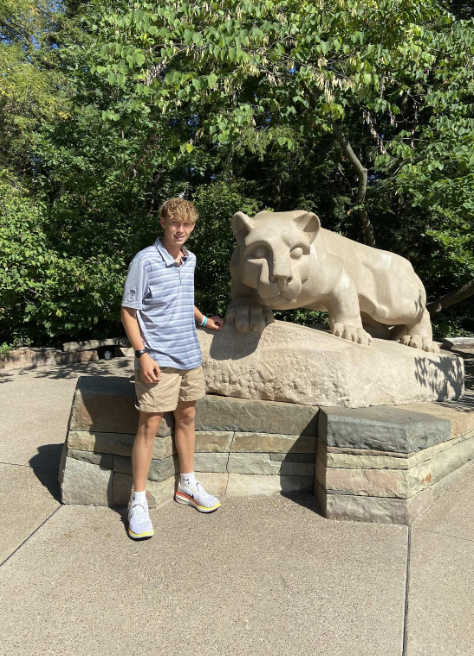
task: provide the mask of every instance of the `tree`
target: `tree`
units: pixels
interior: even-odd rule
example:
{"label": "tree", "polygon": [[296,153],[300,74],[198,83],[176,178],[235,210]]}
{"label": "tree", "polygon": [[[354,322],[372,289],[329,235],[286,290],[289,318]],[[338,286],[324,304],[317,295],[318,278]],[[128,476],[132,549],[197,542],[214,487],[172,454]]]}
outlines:
{"label": "tree", "polygon": [[[179,0],[163,3],[122,0],[66,0],[60,5],[44,3],[34,19],[44,27],[35,31],[13,29],[11,2],[6,47],[14,46],[26,72],[40,76],[47,101],[9,102],[14,111],[0,115],[11,126],[0,138],[10,192],[0,212],[0,238],[10,250],[0,261],[0,330],[7,341],[29,337],[39,343],[71,337],[101,336],[119,329],[120,289],[131,257],[156,237],[158,206],[168,197],[179,194],[196,201],[202,214],[190,246],[199,254],[198,298],[208,311],[223,311],[227,301],[227,262],[234,243],[227,219],[237,209],[309,209],[319,214],[325,227],[409,257],[426,284],[430,298],[447,295],[457,287],[469,290],[473,278],[472,181],[472,75],[473,25],[463,4],[401,0],[314,2],[298,0],[191,3]],[[24,77],[9,70],[5,77],[11,98],[20,97]],[[30,281],[12,296],[17,280]],[[29,231],[36,239],[20,239]],[[22,1],[21,7],[40,6]],[[71,313],[72,295],[77,312]]]}
{"label": "tree", "polygon": [[[416,225],[428,250],[436,247],[445,261],[435,269],[432,260],[426,271],[436,281],[457,278],[464,283],[472,277],[472,191],[474,164],[472,157],[473,25],[472,21],[458,21],[447,6],[433,1],[421,3],[405,0],[326,2],[312,3],[292,0],[191,3],[184,0],[176,0],[157,7],[153,2],[115,3],[105,17],[102,3],[96,4],[97,44],[103,46],[95,70],[113,88],[123,91],[108,118],[119,123],[134,110],[146,112],[150,120],[160,126],[156,138],[167,159],[213,144],[218,148],[239,140],[250,130],[256,143],[264,135],[291,150],[295,147],[291,132],[316,145],[324,133],[332,133],[341,147],[340,168],[349,178],[355,173],[357,184],[352,211],[358,214],[367,243],[375,245],[374,231],[367,209],[366,192],[374,205],[389,201],[389,217],[399,203],[398,194],[413,216],[421,208]],[[357,137],[357,148],[351,145],[355,129],[367,125],[363,139]],[[165,126],[158,118],[162,116],[172,117]],[[374,12],[384,19],[373,21]]]}
{"label": "tree", "polygon": [[66,118],[69,110],[67,99],[57,91],[61,83],[60,72],[47,65],[48,49],[41,47],[51,27],[54,14],[47,0],[37,0],[33,2],[26,0],[0,0],[0,74],[3,82],[0,88],[0,175],[14,183],[17,178],[31,175],[33,163],[30,158],[30,153],[33,147],[35,131],[41,126],[57,117]]}

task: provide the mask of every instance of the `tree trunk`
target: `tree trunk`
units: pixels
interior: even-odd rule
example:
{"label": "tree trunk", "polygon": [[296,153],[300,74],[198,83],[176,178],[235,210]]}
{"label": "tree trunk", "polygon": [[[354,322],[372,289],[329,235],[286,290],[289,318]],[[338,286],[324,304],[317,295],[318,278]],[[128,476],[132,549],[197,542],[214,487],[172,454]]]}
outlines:
{"label": "tree trunk", "polygon": [[360,222],[363,228],[367,245],[375,247],[376,245],[374,230],[366,211],[364,204],[367,186],[367,170],[362,164],[354,152],[350,144],[340,128],[336,124],[332,122],[333,131],[343,151],[349,160],[358,178],[357,210]]}
{"label": "tree trunk", "polygon": [[453,291],[443,296],[428,304],[427,303],[427,308],[431,316],[432,316],[474,295],[474,279]]}
{"label": "tree trunk", "polygon": [[[374,230],[366,211],[364,204],[367,186],[367,170],[362,164],[354,152],[350,144],[340,128],[331,120],[333,132],[343,151],[349,160],[358,178],[357,210],[360,222],[363,229],[367,245],[376,247]],[[316,107],[316,101],[314,95],[304,80],[302,84],[308,96],[310,104],[313,109]]]}

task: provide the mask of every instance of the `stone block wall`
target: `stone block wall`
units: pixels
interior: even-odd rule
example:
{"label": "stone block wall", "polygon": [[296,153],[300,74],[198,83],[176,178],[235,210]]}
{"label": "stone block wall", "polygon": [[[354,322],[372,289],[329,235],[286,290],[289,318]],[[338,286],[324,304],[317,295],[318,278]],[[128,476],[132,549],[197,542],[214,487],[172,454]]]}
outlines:
{"label": "stone block wall", "polygon": [[[270,494],[301,491],[312,492],[315,472],[317,416],[318,408],[276,402],[252,401],[215,396],[207,396],[197,403],[195,470],[208,491],[219,496]],[[67,440],[64,448],[60,476],[63,502],[69,504],[86,504],[116,506],[128,506],[132,487],[131,464],[131,450],[136,430],[138,414],[134,407],[134,384],[128,379],[91,377],[80,379],[74,397]],[[173,416],[170,412],[165,417],[155,438],[147,488],[154,506],[172,500],[179,467],[173,440]]]}
{"label": "stone block wall", "polygon": [[[383,406],[357,409],[317,407],[262,400],[248,400],[208,395],[197,403],[195,470],[207,489],[216,496],[266,495],[300,492],[314,493],[324,515],[329,518],[409,524],[427,508],[467,470],[474,457],[474,418],[460,422],[418,410]],[[67,439],[64,446],[60,475],[63,503],[127,507],[132,489],[131,454],[138,416],[134,406],[134,381],[123,378],[88,377],[79,379],[73,402]],[[165,416],[155,439],[147,487],[151,505],[155,507],[172,500],[179,468],[173,440],[173,417],[170,413]]]}
{"label": "stone block wall", "polygon": [[474,455],[474,429],[458,435],[449,420],[424,413],[389,407],[376,407],[356,410],[320,408],[319,435],[314,493],[325,516],[330,518],[410,524],[423,512],[471,466]]}

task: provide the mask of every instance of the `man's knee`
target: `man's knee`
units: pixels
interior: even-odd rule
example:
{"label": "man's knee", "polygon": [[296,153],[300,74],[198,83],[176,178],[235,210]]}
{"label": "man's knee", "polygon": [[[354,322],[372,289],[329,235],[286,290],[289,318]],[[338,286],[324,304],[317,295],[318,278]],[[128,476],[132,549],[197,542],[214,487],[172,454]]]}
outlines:
{"label": "man's knee", "polygon": [[139,421],[138,432],[142,434],[145,439],[154,439],[158,430],[160,424],[163,417],[163,413],[150,413],[140,412]]}
{"label": "man's knee", "polygon": [[190,425],[194,422],[196,413],[195,406],[195,402],[188,403],[180,403],[177,408],[174,412],[175,420],[178,423],[185,425]]}

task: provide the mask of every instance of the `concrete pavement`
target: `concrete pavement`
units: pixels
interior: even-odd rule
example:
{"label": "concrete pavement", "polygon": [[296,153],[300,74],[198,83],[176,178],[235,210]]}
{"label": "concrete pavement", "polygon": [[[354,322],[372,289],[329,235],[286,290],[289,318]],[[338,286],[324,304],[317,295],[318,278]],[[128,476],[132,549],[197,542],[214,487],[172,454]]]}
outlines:
{"label": "concrete pavement", "polygon": [[134,543],[127,537],[123,515],[107,508],[61,506],[58,500],[57,470],[76,379],[82,375],[133,375],[127,359],[0,372],[0,494],[2,518],[0,549],[0,654],[71,654],[147,654],[212,656],[249,654],[346,656],[437,655],[472,654],[474,650],[474,596],[474,468],[411,527],[330,521],[319,516],[313,497],[227,498],[218,513],[207,516],[173,503],[152,512],[156,534],[150,542]]}

